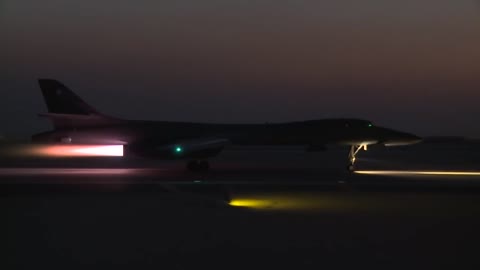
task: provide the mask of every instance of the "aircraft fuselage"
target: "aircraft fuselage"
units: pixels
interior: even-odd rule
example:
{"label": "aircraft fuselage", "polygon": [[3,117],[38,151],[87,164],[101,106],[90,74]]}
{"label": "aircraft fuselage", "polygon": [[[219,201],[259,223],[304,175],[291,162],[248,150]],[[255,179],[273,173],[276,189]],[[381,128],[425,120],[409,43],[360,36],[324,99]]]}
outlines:
{"label": "aircraft fuselage", "polygon": [[87,144],[127,144],[140,141],[145,143],[160,144],[171,143],[178,141],[202,138],[224,138],[229,140],[231,144],[238,145],[322,145],[331,144],[352,145],[360,142],[375,141],[379,143],[400,145],[412,143],[419,140],[418,136],[375,126],[366,120],[348,119],[327,119],[298,122],[255,124],[217,124],[174,122],[164,122],[124,120],[105,125],[66,129],[62,129],[44,133],[34,136],[34,141],[43,142],[60,142],[62,138],[70,138],[72,143]]}

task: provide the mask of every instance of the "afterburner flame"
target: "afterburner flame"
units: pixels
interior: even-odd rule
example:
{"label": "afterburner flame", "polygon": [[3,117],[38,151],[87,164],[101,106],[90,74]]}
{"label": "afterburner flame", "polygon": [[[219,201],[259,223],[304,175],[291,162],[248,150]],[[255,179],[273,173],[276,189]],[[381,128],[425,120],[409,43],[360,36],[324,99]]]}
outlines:
{"label": "afterburner flame", "polygon": [[81,147],[74,149],[73,148],[73,153],[78,154],[84,155],[101,156],[123,156],[123,145],[109,145],[105,146],[99,146],[85,147]]}
{"label": "afterburner flame", "polygon": [[37,145],[30,148],[28,152],[32,155],[38,156],[53,157],[84,157],[107,156],[123,156],[123,145]]}

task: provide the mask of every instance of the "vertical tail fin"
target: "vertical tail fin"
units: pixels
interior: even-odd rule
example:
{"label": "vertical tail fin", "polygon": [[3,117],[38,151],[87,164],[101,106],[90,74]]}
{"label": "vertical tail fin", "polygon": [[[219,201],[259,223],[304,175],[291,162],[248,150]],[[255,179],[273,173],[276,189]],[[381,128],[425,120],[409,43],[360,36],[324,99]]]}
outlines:
{"label": "vertical tail fin", "polygon": [[49,113],[56,114],[84,115],[101,115],[96,110],[85,102],[72,91],[65,86],[61,83],[55,80],[51,79],[39,79],[39,84],[47,106]]}
{"label": "vertical tail fin", "polygon": [[104,125],[112,122],[114,118],[106,116],[100,113],[95,109],[84,101],[71,90],[61,83],[52,79],[39,79],[38,81],[45,101],[48,109],[48,113],[39,115],[49,118],[53,122],[55,129],[60,129],[90,126]]}

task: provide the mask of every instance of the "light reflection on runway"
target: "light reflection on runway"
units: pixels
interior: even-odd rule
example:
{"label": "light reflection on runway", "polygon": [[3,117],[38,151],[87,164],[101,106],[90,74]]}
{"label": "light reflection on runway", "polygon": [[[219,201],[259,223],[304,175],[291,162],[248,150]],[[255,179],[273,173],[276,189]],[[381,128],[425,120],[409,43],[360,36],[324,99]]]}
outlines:
{"label": "light reflection on runway", "polygon": [[[350,175],[339,172],[317,170],[319,171],[288,170],[280,168],[261,170],[255,169],[233,170],[214,170],[202,173],[190,172],[177,167],[170,167],[166,166],[163,168],[140,167],[124,168],[93,168],[89,167],[79,168],[43,167],[18,167],[0,168],[0,176],[41,177],[56,176],[75,177],[88,176],[111,177],[143,177],[154,178],[160,180],[189,180],[195,182],[201,182],[201,180],[205,180],[227,182],[265,182],[269,183],[274,182],[293,182],[297,184],[317,182],[327,183],[326,182],[342,183],[359,177],[363,175],[394,177],[413,177],[416,179],[425,179],[426,176],[434,180],[447,178],[452,180],[464,178],[473,179],[480,179],[480,171],[431,171],[427,170],[423,171],[403,170],[359,170]],[[303,174],[324,176],[320,179],[313,177],[305,180]],[[251,178],[256,175],[261,175],[261,179]],[[244,181],[247,177],[251,181]]]}
{"label": "light reflection on runway", "polygon": [[[475,194],[465,195],[461,197],[454,193],[414,193],[392,192],[388,193],[374,192],[329,192],[315,191],[293,192],[253,192],[249,194],[232,194],[230,205],[234,207],[246,208],[261,211],[313,212],[347,212],[364,213],[368,212],[375,213],[389,213],[389,214],[401,212],[413,215],[417,214],[424,215],[425,211],[429,211],[430,214],[439,213],[443,213],[445,209],[452,206],[452,197],[456,200],[462,200],[467,203],[473,197],[478,196]],[[472,208],[465,207],[462,211],[471,215]],[[414,210],[409,206],[415,205]]]}
{"label": "light reflection on runway", "polygon": [[377,171],[355,171],[356,174],[374,175],[395,176],[451,176],[480,176],[480,172],[472,171],[409,171],[407,170],[403,171],[397,170],[399,171],[389,171],[379,170]]}
{"label": "light reflection on runway", "polygon": [[[453,192],[457,191],[480,192],[480,172],[440,171],[358,171],[353,174],[329,174],[321,170],[315,171],[315,177],[304,179],[301,170],[293,170],[287,177],[281,178],[288,169],[270,169],[262,171],[260,180],[251,177],[258,174],[258,170],[240,170],[242,174],[238,177],[239,170],[213,170],[205,175],[192,174],[179,167],[166,166],[162,168],[40,168],[0,168],[0,184],[5,184],[2,190],[8,194],[22,194],[33,191],[37,194],[49,194],[50,188],[55,195],[64,192],[88,190],[95,192],[109,191],[118,194],[154,194],[160,198],[168,191],[182,199],[192,195],[217,199],[235,208],[245,208],[262,211],[317,212],[362,211],[394,211],[406,209],[405,203],[409,194],[425,194],[436,199],[440,196],[449,196],[441,191]],[[392,176],[406,176],[410,178],[397,178]],[[225,193],[230,200],[225,201]],[[313,171],[302,172],[307,175]],[[389,202],[384,206],[384,200]],[[427,206],[434,208],[439,206]]]}
{"label": "light reflection on runway", "polygon": [[158,172],[162,171],[162,169],[154,169],[132,168],[0,168],[0,176],[66,176],[80,176],[84,175],[105,176],[116,176],[139,175],[151,173],[155,171]]}
{"label": "light reflection on runway", "polygon": [[273,193],[254,193],[246,195],[244,194],[233,194],[229,205],[236,207],[242,207],[259,210],[278,211],[303,211],[335,209],[343,208],[344,209],[351,208],[350,202],[345,203],[344,200],[332,198],[332,196],[325,196],[321,194],[310,193]]}

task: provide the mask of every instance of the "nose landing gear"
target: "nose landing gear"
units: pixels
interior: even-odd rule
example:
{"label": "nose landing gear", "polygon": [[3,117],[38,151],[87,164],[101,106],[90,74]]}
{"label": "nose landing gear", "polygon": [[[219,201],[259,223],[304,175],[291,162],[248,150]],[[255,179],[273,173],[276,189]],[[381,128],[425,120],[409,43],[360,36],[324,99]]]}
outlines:
{"label": "nose landing gear", "polygon": [[357,145],[352,145],[350,149],[349,156],[349,163],[347,167],[347,170],[350,172],[354,172],[355,168],[356,155],[362,150],[363,150],[367,151],[368,147],[368,144],[361,144]]}

